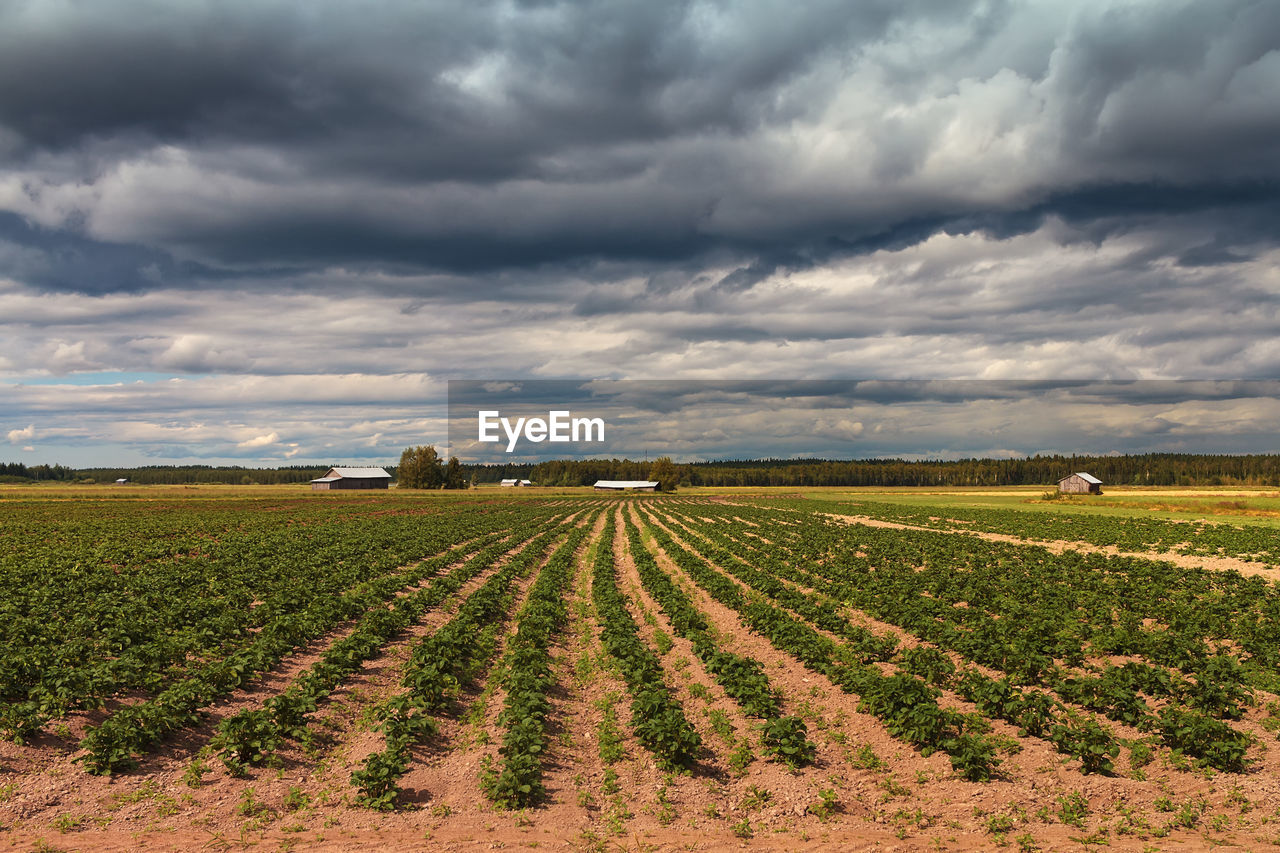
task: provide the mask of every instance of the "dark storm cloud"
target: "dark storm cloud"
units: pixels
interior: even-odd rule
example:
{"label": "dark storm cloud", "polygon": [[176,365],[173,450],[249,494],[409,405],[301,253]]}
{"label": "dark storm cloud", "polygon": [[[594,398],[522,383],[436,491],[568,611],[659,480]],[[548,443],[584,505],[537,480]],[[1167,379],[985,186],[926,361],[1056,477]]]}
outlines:
{"label": "dark storm cloud", "polygon": [[91,294],[106,292],[135,292],[155,288],[167,281],[201,279],[214,281],[229,278],[225,273],[191,262],[177,262],[167,253],[139,245],[111,243],[86,238],[73,229],[47,229],[34,226],[16,214],[0,211],[0,267],[2,274],[45,290]]}
{"label": "dark storm cloud", "polygon": [[1072,50],[1064,52],[1055,87],[1064,104],[1060,122],[1062,144],[1136,170],[1169,167],[1180,175],[1248,173],[1257,169],[1274,175],[1275,132],[1280,126],[1280,115],[1270,108],[1277,104],[1274,86],[1280,42],[1280,6],[1255,0],[1210,4],[1183,1],[1163,5],[1123,4],[1083,17],[1072,36]]}
{"label": "dark storm cloud", "polygon": [[[738,260],[719,284],[727,292],[743,291],[778,271],[823,264],[833,257],[910,246],[938,233],[1027,234],[1051,216],[1113,232],[1136,217],[1253,208],[1274,231],[1280,113],[1276,106],[1280,12],[1266,3],[1158,4],[1111,9],[1088,5],[1047,25],[1018,3],[940,2],[804,4],[634,3],[623,4],[375,3],[349,8],[280,3],[189,6],[130,2],[96,6],[10,4],[0,12],[0,78],[23,83],[0,87],[0,140],[13,176],[37,197],[21,213],[69,231],[233,269],[336,266],[472,274],[613,260],[666,264],[724,256]],[[1026,149],[1017,160],[976,162],[1010,181],[1002,194],[975,191],[960,174],[927,175],[930,160],[950,151],[945,129],[975,114],[976,133],[1025,133]],[[138,276],[124,269],[102,278],[126,290],[139,285]],[[811,140],[826,135],[850,141],[826,155]],[[1234,256],[1184,254],[1186,264]],[[65,279],[51,276],[31,282],[56,290]],[[938,85],[939,75],[955,75],[960,85]],[[45,204],[60,188],[70,201]]]}
{"label": "dark storm cloud", "polygon": [[135,2],[63,9],[14,6],[7,11],[0,75],[29,82],[0,92],[0,115],[31,151],[67,149],[118,135],[154,138],[168,143],[245,142],[293,145],[326,170],[366,170],[395,178],[498,178],[539,172],[535,158],[548,153],[720,128],[739,131],[767,117],[790,114],[762,94],[774,91],[824,52],[880,37],[896,18],[950,5],[939,2],[836,4],[727,6],[678,2],[623,4],[444,2],[425,4],[378,2],[348,8],[289,3],[224,3],[202,8]]}

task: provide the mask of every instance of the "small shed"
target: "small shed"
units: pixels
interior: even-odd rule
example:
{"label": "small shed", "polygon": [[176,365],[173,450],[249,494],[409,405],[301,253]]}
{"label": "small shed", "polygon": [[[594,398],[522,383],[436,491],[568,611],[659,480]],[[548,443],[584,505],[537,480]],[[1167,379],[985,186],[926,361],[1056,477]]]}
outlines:
{"label": "small shed", "polygon": [[1085,472],[1078,472],[1062,478],[1058,482],[1058,492],[1066,494],[1101,494],[1102,481]]}
{"label": "small shed", "polygon": [[330,469],[323,477],[311,480],[312,490],[350,490],[373,489],[389,489],[391,475],[382,468],[342,468],[336,467]]}
{"label": "small shed", "polygon": [[115,480],[115,485],[123,485],[128,484],[129,481],[128,478],[119,478]]}
{"label": "small shed", "polygon": [[594,483],[594,489],[602,491],[624,491],[628,490],[654,492],[659,485],[657,481],[625,481],[601,480]]}
{"label": "small shed", "polygon": [[510,478],[501,480],[499,484],[502,487],[527,487],[532,485],[531,480],[525,479]]}

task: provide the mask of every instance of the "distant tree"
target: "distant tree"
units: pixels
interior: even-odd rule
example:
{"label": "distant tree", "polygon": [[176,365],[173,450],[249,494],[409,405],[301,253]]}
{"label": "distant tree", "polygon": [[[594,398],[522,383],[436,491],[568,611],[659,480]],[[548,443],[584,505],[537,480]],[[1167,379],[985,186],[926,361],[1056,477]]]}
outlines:
{"label": "distant tree", "polygon": [[445,470],[434,445],[407,448],[403,451],[397,470],[397,487],[411,489],[437,489],[443,487],[445,480]]}
{"label": "distant tree", "polygon": [[421,477],[416,462],[416,448],[406,448],[402,453],[397,469],[397,488],[410,489],[422,488]]}
{"label": "distant tree", "polygon": [[461,463],[456,457],[450,457],[445,470],[444,479],[444,488],[452,490],[466,489],[468,486]]}
{"label": "distant tree", "polygon": [[658,482],[658,490],[665,492],[674,492],[677,488],[682,476],[680,468],[674,464],[671,458],[666,456],[655,459],[649,471],[649,479]]}
{"label": "distant tree", "polygon": [[423,484],[422,488],[431,489],[439,489],[444,485],[445,479],[444,465],[433,445],[428,445],[417,449],[419,454],[418,462],[422,475]]}

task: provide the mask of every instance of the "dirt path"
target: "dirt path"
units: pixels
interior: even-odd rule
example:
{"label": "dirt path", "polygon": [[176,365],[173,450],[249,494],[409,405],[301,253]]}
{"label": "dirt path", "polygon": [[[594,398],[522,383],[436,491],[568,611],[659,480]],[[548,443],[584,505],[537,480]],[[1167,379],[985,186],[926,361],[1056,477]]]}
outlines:
{"label": "dirt path", "polygon": [[1171,562],[1179,567],[1217,571],[1233,570],[1247,576],[1257,576],[1280,582],[1280,569],[1236,558],[1196,556],[1165,551],[1124,551],[1115,546],[1099,546],[1079,541],[1030,539],[1011,535],[958,528],[942,529],[881,520],[865,516],[821,513],[825,516],[846,523],[874,527],[967,535],[989,541],[1043,547],[1056,555],[1070,551]]}

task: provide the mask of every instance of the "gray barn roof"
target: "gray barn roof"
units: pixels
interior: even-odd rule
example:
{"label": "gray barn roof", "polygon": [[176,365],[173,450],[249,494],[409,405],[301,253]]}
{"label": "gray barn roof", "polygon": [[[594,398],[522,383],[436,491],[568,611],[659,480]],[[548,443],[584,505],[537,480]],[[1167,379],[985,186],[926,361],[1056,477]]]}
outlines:
{"label": "gray barn roof", "polygon": [[331,469],[330,474],[335,474],[341,477],[390,477],[390,474],[380,467],[368,467],[358,468],[336,467]]}
{"label": "gray barn roof", "polygon": [[653,481],[599,480],[594,484],[594,488],[619,489],[655,488],[659,485],[657,481]]}
{"label": "gray barn roof", "polygon": [[1102,484],[1102,481],[1085,472],[1076,472],[1076,473],[1060,479],[1059,482],[1068,479],[1072,476],[1077,476],[1089,483],[1094,484]]}
{"label": "gray barn roof", "polygon": [[342,479],[351,479],[390,478],[390,474],[380,467],[353,468],[341,467],[330,468],[325,476],[311,481],[312,483],[333,482]]}

